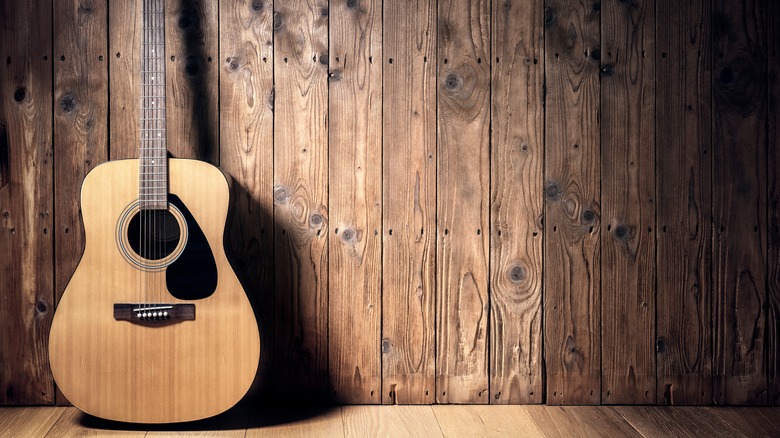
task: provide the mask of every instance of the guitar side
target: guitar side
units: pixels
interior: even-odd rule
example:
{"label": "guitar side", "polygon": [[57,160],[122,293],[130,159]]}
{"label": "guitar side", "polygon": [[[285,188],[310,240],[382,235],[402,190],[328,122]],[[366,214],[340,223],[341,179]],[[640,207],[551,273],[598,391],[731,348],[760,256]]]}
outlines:
{"label": "guitar side", "polygon": [[[228,207],[229,188],[225,176],[210,164],[194,160],[169,159],[169,188],[186,207],[208,242],[216,267],[216,285],[212,293],[202,299],[187,301],[175,298],[166,290],[166,269],[150,272],[135,267],[120,251],[118,225],[123,214],[138,198],[138,160],[122,160],[101,164],[90,172],[83,182],[81,201],[86,240],[84,254],[57,307],[52,324],[49,345],[50,363],[55,380],[62,392],[75,406],[94,416],[117,421],[144,423],[166,423],[190,421],[214,416],[230,408],[244,396],[256,375],[260,351],[258,327],[249,301],[225,255],[223,239]],[[156,325],[145,325],[114,318],[115,303],[144,303],[195,304],[195,319]]]}

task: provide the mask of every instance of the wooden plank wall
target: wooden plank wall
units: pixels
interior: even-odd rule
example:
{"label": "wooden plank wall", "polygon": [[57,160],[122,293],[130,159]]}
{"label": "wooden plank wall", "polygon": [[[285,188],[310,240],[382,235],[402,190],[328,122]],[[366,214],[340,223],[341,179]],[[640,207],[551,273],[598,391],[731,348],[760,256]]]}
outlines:
{"label": "wooden plank wall", "polygon": [[[482,403],[615,404],[780,404],[780,144],[778,140],[780,5],[770,0],[600,0],[430,0],[393,2],[378,0],[170,0],[166,2],[166,57],[170,154],[213,162],[233,178],[233,209],[226,238],[255,308],[262,334],[262,358],[251,400],[375,404]],[[85,241],[78,202],[80,183],[88,171],[103,161],[137,156],[140,2],[11,0],[0,6],[0,224],[0,404],[63,404],[47,367],[46,346],[51,315],[80,257]]]}

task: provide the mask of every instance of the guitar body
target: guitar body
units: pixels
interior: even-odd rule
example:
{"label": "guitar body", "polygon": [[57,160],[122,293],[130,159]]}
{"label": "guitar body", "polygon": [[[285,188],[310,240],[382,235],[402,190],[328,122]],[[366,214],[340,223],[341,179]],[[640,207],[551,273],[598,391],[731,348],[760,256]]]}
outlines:
{"label": "guitar body", "polygon": [[[94,416],[117,421],[144,423],[184,422],[213,416],[230,408],[244,396],[254,379],[259,363],[260,343],[257,323],[249,301],[225,255],[223,239],[228,207],[229,187],[224,174],[210,164],[194,160],[170,159],[168,169],[170,210],[176,212],[172,235],[168,235],[167,250],[145,266],[144,252],[137,254],[131,241],[136,240],[131,229],[139,224],[131,219],[138,216],[138,160],[124,160],[105,163],[92,170],[84,180],[81,202],[86,241],[85,252],[55,312],[49,342],[50,363],[55,380],[65,397],[78,408]],[[133,320],[142,316],[127,309],[128,319],[120,318],[114,306],[121,303],[130,304],[150,303],[190,307],[195,316],[171,318],[166,309],[166,316],[152,317],[152,309],[144,321]]]}

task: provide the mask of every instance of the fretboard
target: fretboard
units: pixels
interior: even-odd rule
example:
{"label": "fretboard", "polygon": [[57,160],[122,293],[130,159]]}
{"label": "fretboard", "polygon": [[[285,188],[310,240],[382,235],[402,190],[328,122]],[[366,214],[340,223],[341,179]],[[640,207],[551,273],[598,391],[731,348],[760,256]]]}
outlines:
{"label": "fretboard", "polygon": [[165,95],[165,42],[164,19],[164,0],[143,0],[143,28],[141,54],[141,100],[140,131],[140,154],[139,205],[142,210],[167,209],[168,178],[167,164]]}

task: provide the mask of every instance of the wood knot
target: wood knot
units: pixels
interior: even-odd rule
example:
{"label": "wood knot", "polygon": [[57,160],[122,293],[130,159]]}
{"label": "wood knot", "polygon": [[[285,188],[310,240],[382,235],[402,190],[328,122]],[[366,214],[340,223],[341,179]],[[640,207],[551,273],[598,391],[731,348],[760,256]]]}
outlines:
{"label": "wood knot", "polygon": [[520,266],[514,266],[508,271],[508,276],[509,280],[513,283],[521,283],[525,279],[526,275],[526,271]]}
{"label": "wood knot", "polygon": [[726,85],[730,85],[736,82],[737,74],[730,66],[725,66],[721,71],[719,76],[719,80],[721,84]]}
{"label": "wood knot", "polygon": [[24,100],[26,96],[26,88],[24,87],[19,87],[14,93],[14,100],[19,103],[23,101],[25,101]]}
{"label": "wood knot", "polygon": [[352,243],[355,239],[357,232],[352,228],[347,228],[342,231],[341,236],[342,240],[346,243]]}
{"label": "wood knot", "polygon": [[329,79],[334,81],[338,81],[341,80],[342,76],[342,74],[341,70],[334,70],[329,73]]}
{"label": "wood knot", "polygon": [[557,183],[552,182],[548,182],[544,189],[544,194],[545,198],[551,201],[556,201],[560,199],[561,195],[561,190]]}
{"label": "wood knot", "polygon": [[274,195],[273,193],[274,201],[277,203],[284,203],[288,200],[289,196],[289,194],[288,190],[284,187],[279,186],[274,189]]}
{"label": "wood knot", "polygon": [[322,17],[328,17],[329,13],[329,8],[327,7],[323,7],[320,12]]}
{"label": "wood knot", "polygon": [[316,227],[320,226],[322,224],[324,220],[323,216],[317,213],[315,213],[311,215],[310,220],[310,225]]}
{"label": "wood knot", "polygon": [[601,58],[601,53],[599,48],[593,48],[590,52],[591,58],[595,60],[600,60]]}
{"label": "wood knot", "polygon": [[321,52],[323,53],[319,54],[319,63],[323,65],[327,66],[329,62],[329,56],[328,52]]}
{"label": "wood knot", "polygon": [[452,91],[456,90],[460,88],[462,84],[462,80],[458,75],[454,73],[450,73],[445,80],[445,86],[448,90]]}
{"label": "wood knot", "polygon": [[190,77],[195,77],[199,74],[201,69],[199,57],[195,56],[188,56],[185,62],[185,70],[186,74]]}
{"label": "wood knot", "polygon": [[629,236],[629,229],[626,225],[622,224],[617,226],[614,230],[614,237],[620,240],[626,240]]}
{"label": "wood knot", "polygon": [[595,15],[596,14],[600,13],[601,9],[601,3],[597,1],[598,2],[594,2],[592,6],[592,11]]}
{"label": "wood knot", "polygon": [[664,353],[666,350],[667,345],[665,340],[663,337],[659,337],[656,341],[656,351],[660,353]]}
{"label": "wood knot", "polygon": [[381,346],[382,352],[385,353],[389,353],[391,350],[391,342],[387,339],[382,339]]}
{"label": "wood knot", "polygon": [[273,29],[276,31],[282,29],[283,25],[283,15],[279,12],[275,12],[273,18]]}
{"label": "wood knot", "polygon": [[259,12],[263,10],[264,6],[264,4],[262,0],[253,0],[251,4],[251,10],[255,12]]}
{"label": "wood knot", "polygon": [[614,75],[614,65],[612,64],[606,64],[601,68],[600,73],[601,71],[601,76],[606,77],[610,77]]}
{"label": "wood knot", "polygon": [[46,302],[42,300],[38,300],[36,303],[36,310],[40,313],[46,313],[48,309],[48,306]]}
{"label": "wood knot", "polygon": [[199,15],[196,11],[191,8],[185,8],[179,13],[179,17],[177,23],[178,27],[183,30],[189,32],[196,29],[200,28]]}
{"label": "wood knot", "polygon": [[595,214],[596,213],[591,210],[587,210],[583,212],[582,217],[583,222],[587,223],[591,223],[595,220],[596,216]]}
{"label": "wood knot", "polygon": [[555,11],[550,7],[545,7],[544,14],[544,24],[549,27],[555,23],[556,17]]}
{"label": "wood knot", "polygon": [[347,5],[347,8],[353,9],[357,8],[359,4],[359,0],[347,0],[346,7]]}
{"label": "wood knot", "polygon": [[226,63],[227,63],[229,69],[233,70],[237,70],[239,67],[239,63],[237,58],[235,57],[230,57],[226,59]]}
{"label": "wood knot", "polygon": [[73,112],[76,106],[76,101],[75,97],[70,94],[66,94],[61,100],[59,105],[63,112],[68,113]]}

